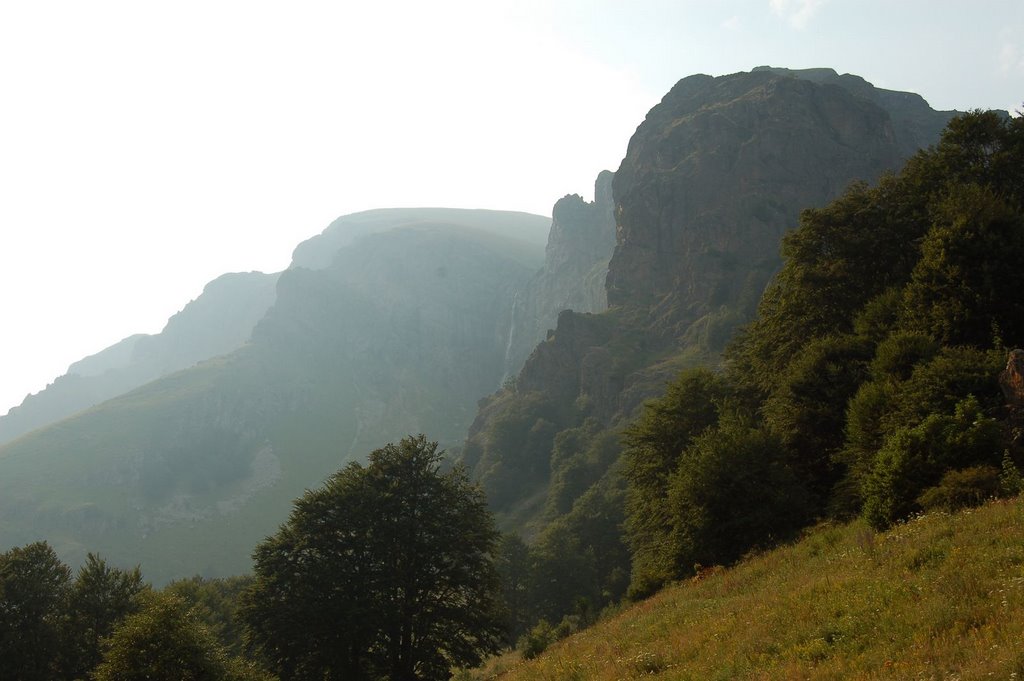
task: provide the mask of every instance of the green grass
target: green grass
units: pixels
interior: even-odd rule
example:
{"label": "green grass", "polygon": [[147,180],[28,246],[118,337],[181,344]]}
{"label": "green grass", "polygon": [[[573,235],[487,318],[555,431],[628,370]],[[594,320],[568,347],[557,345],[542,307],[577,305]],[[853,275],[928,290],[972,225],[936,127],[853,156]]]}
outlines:
{"label": "green grass", "polygon": [[462,678],[515,680],[626,679],[654,677],[661,679],[1024,679],[1024,500],[1017,498],[954,514],[935,513],[911,520],[884,533],[875,533],[862,523],[817,527],[795,544],[750,557],[733,568],[714,572],[704,579],[677,584],[553,646],[539,658],[527,662],[509,654]]}

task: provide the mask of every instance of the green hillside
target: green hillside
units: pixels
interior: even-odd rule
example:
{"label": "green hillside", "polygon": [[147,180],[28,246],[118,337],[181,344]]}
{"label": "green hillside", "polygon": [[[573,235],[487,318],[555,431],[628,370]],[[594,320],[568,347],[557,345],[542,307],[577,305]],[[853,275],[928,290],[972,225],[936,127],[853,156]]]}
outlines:
{"label": "green hillside", "polygon": [[[469,425],[479,399],[496,388],[503,376],[513,293],[543,261],[541,247],[462,222],[450,224],[430,221],[431,212],[419,222],[360,236],[336,251],[326,269],[290,268],[278,277],[275,304],[254,328],[250,342],[234,352],[162,378],[0,447],[0,546],[9,547],[46,539],[66,562],[76,566],[93,550],[117,565],[139,565],[155,584],[190,575],[225,576],[249,571],[251,549],[282,522],[293,499],[351,461],[409,433],[429,432],[446,447],[456,443]],[[542,219],[525,216],[525,228]]]}
{"label": "green hillside", "polygon": [[514,654],[493,661],[486,669],[463,674],[462,678],[542,681],[611,680],[653,677],[666,680],[799,679],[1024,679],[1024,499],[1017,497],[959,513],[929,513],[877,534],[864,522],[816,527],[796,543],[745,559],[733,568],[705,570],[702,577],[676,583],[656,595],[555,644],[534,660],[526,661]]}

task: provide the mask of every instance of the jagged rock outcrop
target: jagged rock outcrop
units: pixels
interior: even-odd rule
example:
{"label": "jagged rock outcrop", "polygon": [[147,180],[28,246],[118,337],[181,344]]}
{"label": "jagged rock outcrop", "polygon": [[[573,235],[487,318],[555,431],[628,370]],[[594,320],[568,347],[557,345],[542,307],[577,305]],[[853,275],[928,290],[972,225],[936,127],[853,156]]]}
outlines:
{"label": "jagged rock outcrop", "polygon": [[[485,401],[463,448],[464,460],[483,484],[508,527],[537,529],[549,481],[558,462],[551,452],[561,442],[600,441],[601,433],[620,429],[646,399],[662,392],[664,383],[685,366],[713,363],[733,331],[752,316],[765,286],[780,264],[779,245],[784,232],[795,227],[802,209],[824,205],[856,181],[874,182],[886,170],[894,170],[916,149],[934,142],[953,112],[932,112],[918,95],[877,90],[861,79],[827,70],[762,69],[715,78],[699,74],[681,80],[647,116],[630,141],[627,154],[612,180],[617,239],[607,276],[608,311],[601,314],[562,313],[553,332],[532,353],[512,386]],[[578,466],[597,458],[580,452]],[[547,442],[547,458],[533,450]]]}
{"label": "jagged rock outcrop", "polygon": [[853,74],[838,74],[834,69],[820,68],[795,70],[777,67],[761,66],[753,68],[753,72],[767,72],[795,77],[821,84],[837,85],[857,96],[865,98],[879,106],[889,114],[896,137],[896,146],[900,155],[906,158],[935,142],[946,124],[957,112],[953,111],[938,111],[931,108],[923,97],[916,93],[890,90],[876,87],[861,77]]}
{"label": "jagged rock outcrop", "polygon": [[546,338],[548,330],[553,329],[561,311],[568,309],[583,313],[599,312],[606,309],[605,279],[608,265],[615,243],[614,205],[611,190],[613,173],[604,170],[595,181],[595,200],[587,203],[577,194],[568,195],[557,201],[553,209],[551,226],[546,248],[544,265],[515,296],[507,345],[506,376],[514,376],[537,344]]}
{"label": "jagged rock outcrop", "polygon": [[0,419],[0,444],[127,392],[155,379],[237,349],[247,341],[253,328],[274,302],[277,274],[251,272],[222,275],[205,286],[202,294],[169,319],[161,334],[135,334],[102,351],[71,364],[66,373],[38,393],[30,396]]}
{"label": "jagged rock outcrop", "polygon": [[648,305],[661,328],[676,337],[691,324],[720,305],[741,306],[749,313],[779,262],[778,249],[782,234],[795,225],[801,209],[823,205],[856,180],[874,181],[886,170],[892,170],[923,143],[933,143],[948,116],[933,111],[934,131],[928,138],[902,118],[898,126],[882,102],[900,102],[899,93],[882,94],[855,76],[826,78],[831,69],[804,71],[762,70],[721,77],[693,76],[681,80],[648,115],[633,137],[614,183],[619,243],[609,268],[608,293],[610,305]]}

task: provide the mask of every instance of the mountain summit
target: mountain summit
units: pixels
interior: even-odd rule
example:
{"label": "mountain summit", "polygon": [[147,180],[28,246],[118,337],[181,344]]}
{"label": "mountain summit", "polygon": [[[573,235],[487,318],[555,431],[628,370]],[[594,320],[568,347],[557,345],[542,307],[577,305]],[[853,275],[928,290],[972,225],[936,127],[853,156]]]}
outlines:
{"label": "mountain summit", "polygon": [[823,206],[855,182],[871,182],[896,169],[918,148],[934,143],[953,112],[932,111],[918,95],[879,90],[862,79],[825,69],[797,71],[768,68],[718,77],[695,75],[679,81],[638,127],[612,183],[616,241],[606,280],[608,311],[597,314],[563,311],[552,333],[538,345],[513,383],[483,402],[463,448],[462,459],[486,491],[505,528],[535,539],[534,552],[560,573],[550,579],[574,587],[554,594],[544,615],[552,622],[571,612],[576,596],[598,605],[622,595],[631,566],[622,535],[625,484],[618,465],[621,433],[646,399],[662,394],[666,383],[685,367],[718,365],[722,349],[738,327],[752,318],[764,289],[781,264],[780,241],[804,209]]}

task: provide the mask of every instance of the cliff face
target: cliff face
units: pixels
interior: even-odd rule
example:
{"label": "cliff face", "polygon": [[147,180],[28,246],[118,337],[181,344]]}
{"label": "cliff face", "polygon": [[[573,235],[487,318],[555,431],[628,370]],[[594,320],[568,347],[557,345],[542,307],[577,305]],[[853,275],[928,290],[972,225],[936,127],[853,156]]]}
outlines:
{"label": "cliff face", "polygon": [[544,265],[515,296],[508,341],[505,368],[506,376],[514,376],[538,343],[546,338],[548,331],[554,328],[560,311],[568,309],[583,313],[599,312],[606,309],[605,279],[609,261],[615,245],[615,226],[611,188],[613,174],[607,171],[600,173],[595,183],[595,200],[587,203],[577,194],[566,195],[555,204],[546,248]]}
{"label": "cliff face", "polygon": [[649,114],[632,139],[614,184],[619,241],[609,269],[608,292],[610,305],[650,306],[660,325],[675,336],[709,311],[723,304],[752,306],[778,263],[778,246],[783,233],[796,224],[800,209],[824,204],[857,179],[872,181],[884,170],[895,168],[901,157],[892,122],[884,109],[844,89],[766,71],[721,77],[693,76],[680,81]]}
{"label": "cliff face", "polygon": [[301,402],[290,408],[324,416],[325,424],[333,418],[351,419],[355,426],[341,450],[348,457],[357,458],[388,441],[422,431],[448,445],[456,442],[471,422],[477,400],[495,389],[502,377],[507,341],[507,328],[514,293],[535,270],[506,255],[520,248],[517,243],[450,224],[423,223],[361,238],[337,253],[331,266],[323,270],[291,269],[282,274],[278,303],[253,333],[253,345],[261,363],[280,375],[274,379],[275,391],[283,386],[300,387]]}
{"label": "cliff face", "polygon": [[22,403],[0,419],[0,445],[30,431],[55,422],[168,374],[237,349],[247,341],[253,328],[274,302],[278,274],[250,273],[226,274],[207,284],[201,295],[169,319],[162,333],[154,335],[136,334],[102,351],[72,364],[66,373],[37,394],[29,396]]}
{"label": "cliff face", "polygon": [[[471,430],[463,455],[481,482],[510,526],[521,528],[538,521],[542,500],[563,456],[550,454],[556,443],[594,421],[614,430],[621,427],[647,398],[661,393],[665,381],[685,366],[713,363],[736,327],[751,318],[764,287],[779,265],[780,237],[796,225],[801,209],[826,204],[855,181],[875,181],[884,171],[896,169],[917,147],[935,142],[950,113],[932,112],[917,95],[879,91],[855,76],[839,76],[827,69],[802,72],[765,69],[716,78],[701,75],[684,78],[652,109],[635,133],[612,183],[617,242],[606,275],[609,310],[601,314],[562,313],[552,334],[535,348],[512,387],[486,401]],[[529,433],[547,432],[547,457],[529,453],[531,477],[516,476],[507,462],[522,462]]]}
{"label": "cliff face", "polygon": [[754,68],[752,72],[766,72],[798,78],[821,84],[838,85],[858,97],[865,98],[885,110],[889,115],[896,137],[896,146],[901,156],[906,158],[935,142],[946,124],[958,112],[952,111],[937,111],[931,108],[923,97],[915,93],[890,90],[876,87],[861,77],[851,74],[839,74],[831,68],[822,68],[795,70],[777,67],[762,66]]}

